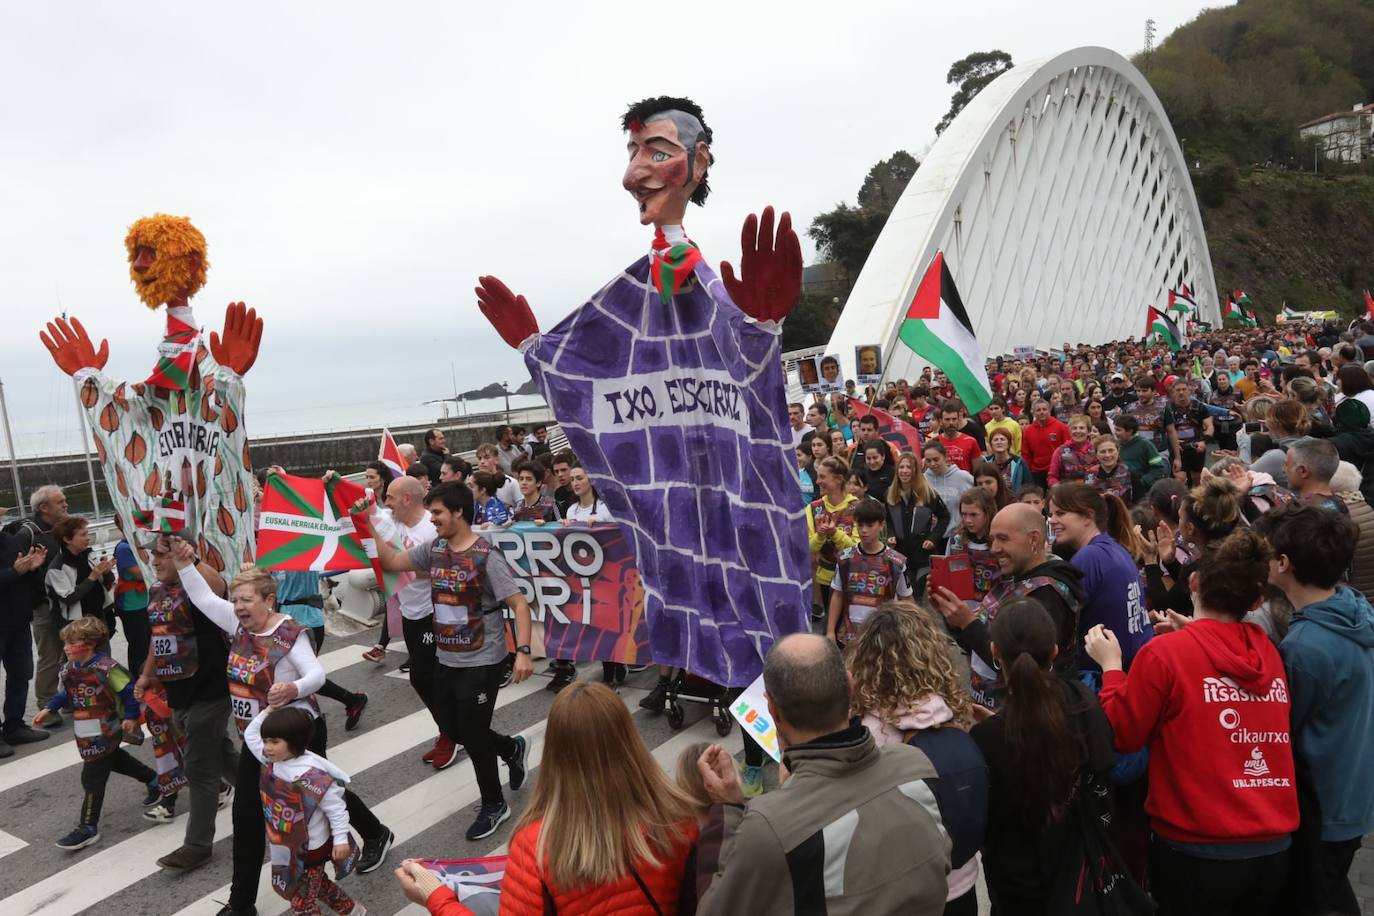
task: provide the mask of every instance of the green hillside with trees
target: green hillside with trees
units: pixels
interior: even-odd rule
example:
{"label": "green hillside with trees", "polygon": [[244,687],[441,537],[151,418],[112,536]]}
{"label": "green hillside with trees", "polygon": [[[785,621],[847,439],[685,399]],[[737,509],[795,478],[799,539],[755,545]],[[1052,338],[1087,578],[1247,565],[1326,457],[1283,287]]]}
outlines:
{"label": "green hillside with trees", "polygon": [[[1349,317],[1363,312],[1361,288],[1374,288],[1374,160],[1348,166],[1325,160],[1297,133],[1300,125],[1324,115],[1374,101],[1374,3],[1369,0],[1242,0],[1234,5],[1207,10],[1169,35],[1151,52],[1133,58],[1159,95],[1185,151],[1208,237],[1220,300],[1234,288],[1246,289],[1267,321],[1286,303],[1298,309],[1333,309]],[[784,349],[825,344],[853,284],[893,205],[921,163],[903,150],[877,163],[862,181],[854,205],[843,203],[814,217],[808,230],[823,266],[810,268],[804,298],[784,328]],[[935,129],[938,135],[978,91],[1014,62],[1004,51],[976,51],[951,65],[947,82],[953,87],[950,109]]]}

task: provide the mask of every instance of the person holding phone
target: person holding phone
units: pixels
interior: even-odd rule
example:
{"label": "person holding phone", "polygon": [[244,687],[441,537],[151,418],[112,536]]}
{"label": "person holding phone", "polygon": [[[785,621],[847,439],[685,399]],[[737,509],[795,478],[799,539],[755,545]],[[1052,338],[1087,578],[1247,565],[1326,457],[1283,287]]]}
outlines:
{"label": "person holding phone", "polygon": [[107,610],[113,606],[114,571],[116,562],[113,556],[98,558],[90,546],[89,526],[87,519],[77,516],[68,516],[53,525],[52,533],[62,547],[46,573],[45,584],[54,616],[64,625],[85,616],[101,617],[109,628],[112,621],[106,620]]}

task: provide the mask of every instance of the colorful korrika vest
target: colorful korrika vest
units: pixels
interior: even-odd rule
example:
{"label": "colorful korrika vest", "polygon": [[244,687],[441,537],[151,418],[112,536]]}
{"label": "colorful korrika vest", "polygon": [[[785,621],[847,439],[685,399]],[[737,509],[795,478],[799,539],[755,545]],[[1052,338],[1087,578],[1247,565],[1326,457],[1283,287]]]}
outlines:
{"label": "colorful korrika vest", "polygon": [[885,548],[875,555],[866,554],[859,546],[842,551],[838,559],[836,576],[831,588],[842,587],[847,599],[847,611],[839,622],[837,636],[840,642],[848,642],[857,637],[867,619],[878,606],[896,597],[897,577],[904,574],[904,560],[894,549]]}
{"label": "colorful korrika vest", "polygon": [[[853,537],[856,530],[856,524],[853,517],[854,502],[837,511],[833,512],[827,511],[824,498],[812,502],[809,508],[816,528],[833,526]],[[820,569],[834,572],[839,551],[833,541],[827,541],[821,548],[817,558],[817,564]]]}
{"label": "colorful korrika vest", "polygon": [[987,543],[967,543],[965,535],[962,531],[957,531],[951,540],[948,554],[966,553],[972,568],[973,582],[976,594],[980,599],[990,591],[1000,575],[1000,567],[996,559],[991,553]]}
{"label": "colorful korrika vest", "polygon": [[1172,410],[1176,435],[1182,447],[1186,447],[1195,442],[1203,435],[1202,411],[1191,403],[1187,408],[1181,408],[1174,407]]}
{"label": "colorful korrika vest", "polygon": [[1095,464],[1088,468],[1084,477],[1084,482],[1093,487],[1100,493],[1110,493],[1116,495],[1129,505],[1132,500],[1132,482],[1130,470],[1123,464],[1118,462],[1111,472],[1104,472],[1100,465]]}
{"label": "colorful korrika vest", "polygon": [[144,721],[152,738],[159,789],[163,796],[175,793],[189,785],[183,769],[184,757],[184,736],[176,726],[173,717],[159,715],[154,706],[160,706],[164,712],[170,713],[166,703],[165,690],[159,685],[154,685],[144,694],[145,704]]}
{"label": "colorful korrika vest", "polygon": [[1076,446],[1072,443],[1059,448],[1059,482],[1079,481],[1085,479],[1087,469],[1091,463],[1092,445],[1089,441],[1080,446]]}
{"label": "colorful korrika vest", "polygon": [[[1016,598],[1022,598],[1043,587],[1053,587],[1068,604],[1077,608],[1078,604],[1067,584],[1052,576],[1038,575],[1021,580],[1010,579],[1000,582],[983,599],[977,611],[978,617],[990,627],[1002,605]],[[971,670],[971,692],[976,703],[995,710],[1000,707],[1005,689],[1001,674],[985,662],[976,652],[970,656]]]}
{"label": "colorful korrika vest", "polygon": [[[273,763],[263,765],[260,781],[260,795],[266,825],[273,889],[288,901],[294,896],[306,869],[305,858],[308,848],[310,821],[327,791],[333,786],[334,780],[327,772],[313,767],[291,780],[280,778],[275,775]],[[351,834],[349,838],[350,856],[342,863],[336,864],[336,878],[342,878],[352,871],[358,851]]]}
{"label": "colorful korrika vest", "polygon": [[533,507],[522,501],[512,508],[512,519],[516,522],[552,521],[557,519],[557,511],[553,498],[546,496],[540,496]]}
{"label": "colorful korrika vest", "polygon": [[[270,635],[253,635],[240,625],[229,649],[227,670],[232,711],[240,736],[255,716],[268,705],[267,695],[274,681],[276,664],[289,654],[296,640],[304,634],[303,626],[287,617]],[[315,697],[297,698],[306,701],[318,713]]]}
{"label": "colorful korrika vest", "polygon": [[[437,659],[443,663],[453,664],[464,655],[482,648],[486,637],[485,616],[481,609],[482,584],[488,555],[493,548],[489,541],[479,537],[468,551],[457,552],[450,549],[446,539],[436,538],[432,545],[429,565],[432,603],[434,609],[433,626]],[[502,638],[499,630],[495,637]]]}
{"label": "colorful korrika vest", "polygon": [[178,681],[194,676],[199,668],[194,621],[183,590],[179,584],[155,586],[147,610],[152,635],[151,646],[157,679],[165,681]]}
{"label": "colorful korrika vest", "polygon": [[96,760],[108,756],[118,748],[121,734],[119,700],[108,681],[111,671],[120,666],[111,658],[107,656],[92,661],[88,666],[79,667],[69,662],[63,664],[60,679],[73,713],[75,737],[80,757],[84,760]]}
{"label": "colorful korrika vest", "polygon": [[1137,434],[1149,439],[1160,452],[1169,453],[1162,418],[1165,402],[1156,395],[1148,406],[1138,401],[1123,409],[1123,412],[1135,417],[1138,423]]}

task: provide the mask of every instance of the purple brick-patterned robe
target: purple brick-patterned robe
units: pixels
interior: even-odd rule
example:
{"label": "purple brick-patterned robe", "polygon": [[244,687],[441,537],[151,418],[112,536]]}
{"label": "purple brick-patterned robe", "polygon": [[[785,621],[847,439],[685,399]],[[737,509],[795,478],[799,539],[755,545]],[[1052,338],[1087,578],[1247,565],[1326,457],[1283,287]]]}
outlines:
{"label": "purple brick-patterned robe", "polygon": [[614,519],[633,533],[638,566],[643,579],[652,654],[656,663],[683,667],[720,685],[747,686],[762,672],[762,659],[775,639],[809,628],[810,562],[806,523],[791,441],[778,331],[754,322],[732,302],[719,278],[703,261],[666,305],[649,278],[649,258],[644,256],[548,332],[528,342],[523,352],[530,372]]}

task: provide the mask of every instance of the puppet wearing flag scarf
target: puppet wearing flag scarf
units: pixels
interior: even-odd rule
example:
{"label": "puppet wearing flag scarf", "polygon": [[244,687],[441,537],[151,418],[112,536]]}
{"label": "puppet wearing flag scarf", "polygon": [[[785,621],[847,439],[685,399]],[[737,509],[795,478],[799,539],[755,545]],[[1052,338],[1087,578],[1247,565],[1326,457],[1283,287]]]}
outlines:
{"label": "puppet wearing flag scarf", "polygon": [[[204,237],[186,218],[158,214],[133,223],[125,240],[132,279],[139,297],[150,310],[167,305],[167,333],[158,349],[158,361],[148,379],[137,384],[113,380],[102,372],[109,356],[107,340],[96,348],[79,320],[56,319],[39,335],[58,366],[77,380],[112,502],[126,532],[165,527],[149,523],[180,503],[186,532],[195,538],[202,558],[218,570],[232,569],[253,558],[251,465],[244,421],[244,375],[256,360],[263,322],[240,302],[227,307],[223,336],[211,332],[206,350],[188,301],[204,284],[208,267]],[[152,569],[143,569],[146,580],[154,581]]]}
{"label": "puppet wearing flag scarf", "polygon": [[614,519],[633,535],[653,658],[658,664],[682,666],[717,683],[743,687],[759,676],[764,655],[776,638],[808,627],[810,561],[803,503],[796,479],[780,353],[780,324],[801,292],[800,244],[785,212],[775,232],[772,208],[745,220],[740,277],[725,263],[719,278],[681,228],[687,202],[705,202],[712,136],[699,107],[688,99],[660,97],[635,104],[621,117],[630,160],[622,184],[636,201],[640,223],[656,228],[648,251],[547,333],[541,334],[527,302],[494,277],[480,277],[479,306],[507,343],[521,350],[534,379]]}

